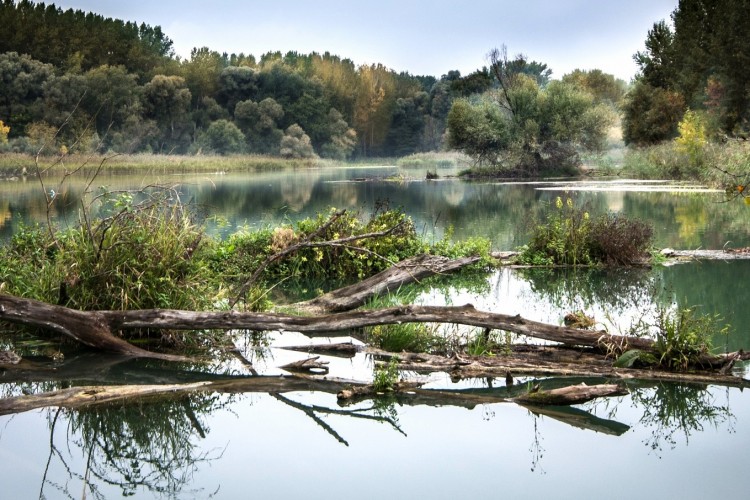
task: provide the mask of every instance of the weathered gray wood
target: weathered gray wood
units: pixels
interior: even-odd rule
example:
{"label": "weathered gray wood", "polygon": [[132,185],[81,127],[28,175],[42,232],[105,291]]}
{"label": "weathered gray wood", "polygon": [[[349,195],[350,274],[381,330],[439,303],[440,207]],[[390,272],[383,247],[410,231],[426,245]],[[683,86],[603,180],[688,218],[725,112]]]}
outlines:
{"label": "weathered gray wood", "polygon": [[513,398],[513,401],[522,404],[527,404],[543,406],[566,406],[584,403],[600,397],[608,397],[628,394],[627,389],[622,386],[614,384],[603,384],[590,386],[583,383],[582,384],[546,391],[542,390],[536,391],[530,391],[527,393]]}
{"label": "weathered gray wood", "polygon": [[402,286],[434,275],[450,273],[479,261],[479,257],[470,257],[455,259],[431,255],[419,255],[400,262],[377,274],[351,285],[332,291],[308,301],[298,303],[292,306],[302,312],[320,314],[320,313],[348,311],[359,307],[374,296],[395,290]]}

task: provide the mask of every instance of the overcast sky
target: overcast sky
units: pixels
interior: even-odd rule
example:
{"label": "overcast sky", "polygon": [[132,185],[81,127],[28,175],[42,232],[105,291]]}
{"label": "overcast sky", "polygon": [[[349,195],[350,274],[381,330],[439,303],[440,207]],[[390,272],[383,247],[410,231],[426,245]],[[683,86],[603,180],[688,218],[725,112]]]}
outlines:
{"label": "overcast sky", "polygon": [[491,48],[506,44],[509,56],[523,52],[529,59],[545,63],[553,70],[553,79],[576,69],[600,69],[628,82],[638,69],[631,58],[634,53],[643,49],[647,32],[656,21],[669,19],[679,0],[345,0],[211,0],[55,0],[47,1],[65,9],[72,8],[161,27],[173,43],[178,56],[189,57],[191,48],[206,46],[219,52],[252,54],[257,57],[268,51],[329,52],[360,64],[381,63],[392,69],[418,75],[440,76],[455,68],[465,75],[487,64],[486,55]]}

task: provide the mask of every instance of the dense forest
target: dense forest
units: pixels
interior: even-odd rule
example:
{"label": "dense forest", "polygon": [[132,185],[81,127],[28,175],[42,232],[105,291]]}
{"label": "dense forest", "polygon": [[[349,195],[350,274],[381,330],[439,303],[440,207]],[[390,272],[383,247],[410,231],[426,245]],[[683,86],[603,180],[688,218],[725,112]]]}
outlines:
{"label": "dense forest", "polygon": [[[521,165],[527,174],[538,174],[542,157],[558,163],[574,150],[599,150],[604,146],[608,128],[622,119],[624,142],[639,146],[674,140],[686,115],[693,128],[715,138],[746,135],[750,113],[750,45],[745,34],[750,32],[750,0],[681,0],[672,15],[672,22],[657,21],[645,39],[646,50],[633,56],[641,69],[630,85],[598,70],[577,70],[554,81],[547,65],[519,55],[508,57],[504,46],[488,53],[488,65],[465,76],[454,70],[438,78],[398,73],[380,64],[362,65],[329,53],[271,52],[259,55],[219,53],[206,47],[194,48],[188,60],[175,56],[172,42],[160,28],[30,1],[0,0],[0,140],[0,151],[36,153],[44,143],[48,153],[63,151],[140,152],[187,154],[208,153],[253,153],[294,158],[319,157],[338,159],[404,155],[453,147],[470,155],[478,165]],[[551,153],[545,149],[550,144],[564,145]]]}
{"label": "dense forest", "polygon": [[0,119],[10,128],[9,137],[16,150],[30,151],[51,138],[59,127],[64,126],[56,145],[85,151],[102,142],[101,149],[120,152],[193,153],[200,151],[261,153],[294,157],[317,155],[333,158],[356,156],[396,156],[440,148],[445,130],[445,120],[453,98],[484,89],[492,83],[487,69],[465,77],[454,71],[440,79],[397,73],[379,64],[357,66],[350,60],[329,54],[265,53],[258,59],[251,55],[218,53],[207,48],[195,48],[187,60],[175,57],[170,39],[157,27],[105,18],[98,15],[27,1],[3,0],[0,9],[0,79]]}
{"label": "dense forest", "polygon": [[[28,1],[3,0],[0,9],[0,79],[0,119],[10,128],[5,151],[36,152],[44,143],[55,145],[47,150],[138,152],[171,153],[257,153],[293,157],[319,156],[338,159],[373,156],[402,156],[417,152],[438,150],[446,144],[446,121],[455,99],[475,97],[499,86],[496,76],[488,66],[465,76],[454,70],[439,78],[398,73],[379,64],[357,66],[350,60],[330,54],[268,53],[259,56],[220,53],[205,47],[193,49],[189,59],[175,57],[170,39],[158,28]],[[551,70],[544,64],[517,55],[514,68],[544,88],[550,81]],[[579,72],[570,77],[584,82],[589,72]],[[595,71],[594,77],[613,78]]]}

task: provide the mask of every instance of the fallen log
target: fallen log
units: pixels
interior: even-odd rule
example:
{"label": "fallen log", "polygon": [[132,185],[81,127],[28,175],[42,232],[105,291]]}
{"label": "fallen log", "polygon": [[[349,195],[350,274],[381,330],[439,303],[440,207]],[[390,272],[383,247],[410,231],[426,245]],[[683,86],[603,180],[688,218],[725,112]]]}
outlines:
{"label": "fallen log", "polygon": [[319,314],[324,313],[348,311],[360,307],[371,297],[397,289],[402,286],[437,274],[446,274],[478,262],[480,257],[469,257],[457,259],[450,259],[445,257],[423,254],[402,261],[377,274],[351,285],[332,291],[310,300],[297,303],[291,306],[301,312]]}
{"label": "fallen log", "polygon": [[[361,311],[352,311],[321,316],[303,316],[275,313],[263,313],[230,311],[202,312],[158,309],[126,311],[80,311],[32,300],[0,294],[0,319],[17,323],[39,327],[62,333],[89,346],[130,356],[185,361],[184,357],[150,352],[131,345],[112,333],[130,329],[203,330],[207,329],[273,331],[295,331],[310,336],[327,336],[334,331],[346,331],[370,326],[418,322],[457,324],[506,331],[570,346],[588,347],[613,355],[632,349],[653,350],[654,341],[644,338],[611,335],[604,331],[591,331],[547,324],[525,319],[519,315],[513,316],[476,310],[470,303],[464,306],[417,306],[413,305]],[[740,352],[706,358],[706,363],[711,366],[710,359],[717,359],[717,366],[725,366],[729,362],[750,359],[750,353]]]}
{"label": "fallen log", "polygon": [[206,387],[211,382],[199,382],[188,384],[164,385],[92,386],[77,387],[37,394],[0,399],[0,415],[23,412],[38,408],[49,407],[79,408],[149,396],[155,396],[179,392],[189,392]]}
{"label": "fallen log", "polygon": [[600,397],[607,397],[625,395],[629,393],[625,387],[614,384],[603,384],[590,386],[583,383],[581,384],[547,391],[541,390],[532,390],[522,395],[513,398],[514,403],[544,406],[566,406],[584,403]]}
{"label": "fallen log", "polygon": [[750,387],[750,380],[715,370],[697,370],[682,372],[675,372],[659,369],[615,368],[612,364],[612,359],[608,359],[590,349],[571,349],[564,346],[517,346],[510,353],[494,356],[483,356],[455,355],[451,357],[421,353],[392,353],[375,349],[367,349],[369,353],[387,361],[393,357],[399,357],[399,370],[425,374],[439,372],[447,372],[454,381],[475,378],[492,378],[515,377],[523,375],[535,376],[595,377],[619,380],[641,380],[711,384],[741,388]]}
{"label": "fallen log", "polygon": [[344,342],[340,343],[333,343],[317,344],[304,346],[283,346],[282,349],[308,353],[311,354],[322,354],[347,358],[351,358],[364,349],[364,347],[350,342]]}

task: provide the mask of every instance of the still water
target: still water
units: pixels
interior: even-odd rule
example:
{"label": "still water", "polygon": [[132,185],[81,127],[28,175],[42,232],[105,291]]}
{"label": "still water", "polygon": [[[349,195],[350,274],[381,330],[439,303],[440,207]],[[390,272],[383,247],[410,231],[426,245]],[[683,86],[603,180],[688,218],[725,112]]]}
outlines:
{"label": "still water", "polygon": [[[0,417],[0,498],[112,498],[126,495],[141,498],[542,498],[693,498],[744,497],[743,472],[750,456],[750,396],[739,389],[632,382],[630,395],[544,413],[509,403],[478,403],[470,397],[503,398],[526,386],[523,377],[511,388],[502,380],[451,381],[446,375],[406,373],[406,377],[427,381],[426,389],[451,391],[461,397],[435,402],[410,398],[339,405],[333,392],[213,391],[165,401],[148,401],[88,410],[38,410]],[[528,217],[559,196],[568,196],[597,213],[612,210],[653,222],[658,245],[684,249],[750,246],[745,206],[723,203],[719,193],[662,183],[602,182],[510,184],[504,183],[466,183],[450,178],[424,182],[424,172],[386,167],[328,170],[302,170],[251,174],[100,176],[97,183],[121,190],[157,182],[179,186],[180,196],[200,208],[214,231],[224,235],[242,226],[256,227],[293,221],[334,207],[356,209],[367,215],[378,202],[405,209],[427,236],[439,238],[451,227],[455,238],[486,236],[496,249],[511,249],[523,244]],[[698,304],[703,312],[720,314],[734,326],[731,336],[716,342],[728,350],[750,349],[750,319],[742,286],[750,272],[749,261],[705,261],[649,270],[500,270],[468,288],[460,284],[426,293],[417,300],[426,304],[473,304],[478,308],[555,323],[571,310],[584,310],[611,329],[622,331],[652,313],[657,303]],[[240,362],[184,368],[97,356],[66,359],[57,369],[69,374],[70,385],[192,380],[198,370],[226,377],[249,375]],[[7,239],[20,220],[43,220],[48,213],[37,181],[0,182],[0,236]],[[282,347],[329,341],[276,332],[261,344],[238,338],[239,346],[260,374],[274,378],[284,373],[278,366],[308,356]],[[76,220],[82,187],[75,184],[43,188],[56,190],[50,215],[66,224]],[[361,380],[372,376],[373,360],[361,353],[352,358],[328,357],[331,376]],[[14,379],[6,373],[0,387],[4,396],[58,388],[32,375]],[[557,380],[548,384],[578,383]]]}

